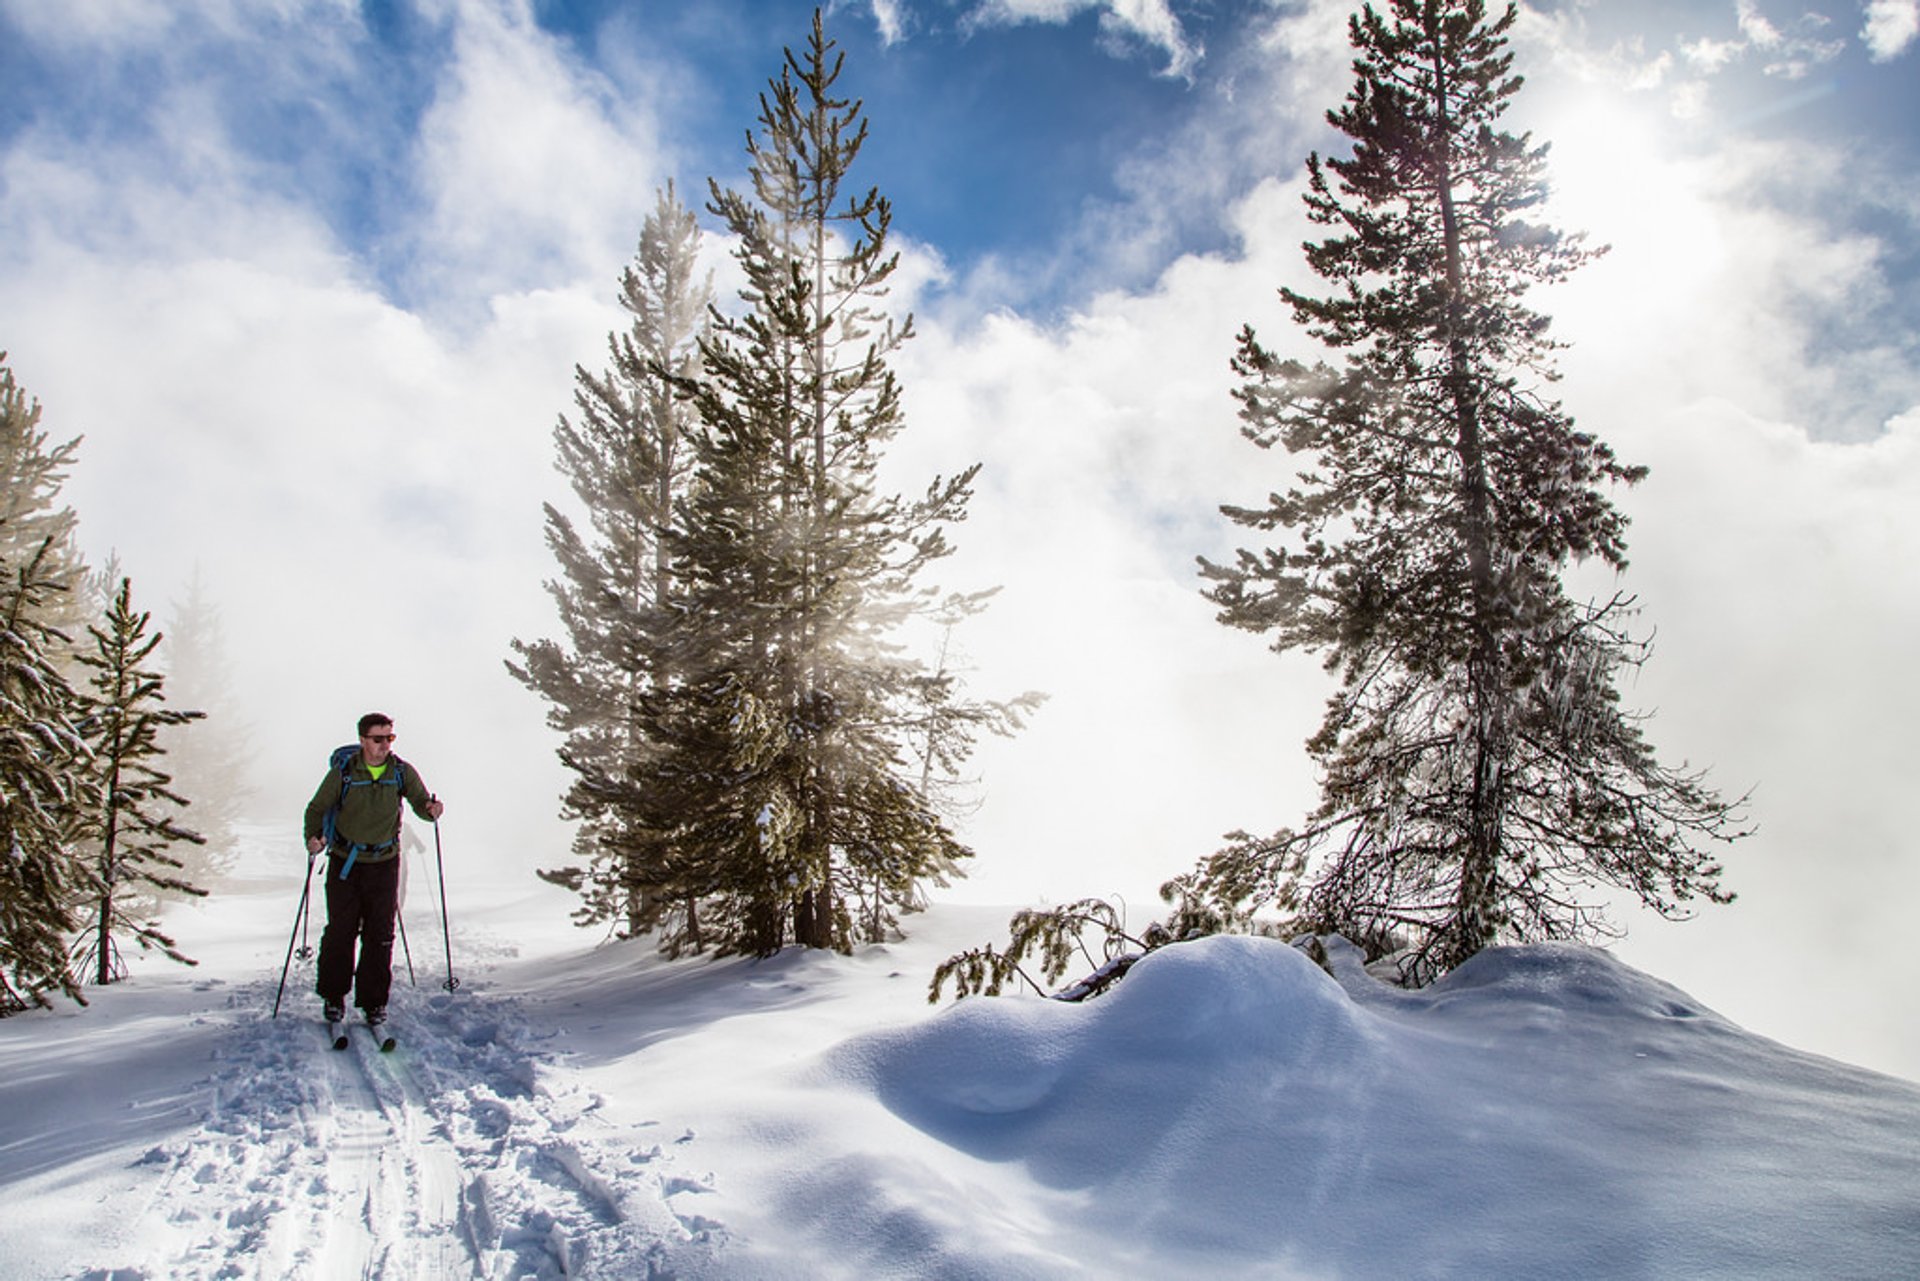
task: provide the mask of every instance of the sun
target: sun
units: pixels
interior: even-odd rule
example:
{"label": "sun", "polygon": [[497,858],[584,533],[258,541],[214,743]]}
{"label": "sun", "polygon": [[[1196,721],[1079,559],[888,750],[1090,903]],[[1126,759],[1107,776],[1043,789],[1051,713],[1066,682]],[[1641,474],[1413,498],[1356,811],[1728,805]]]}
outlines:
{"label": "sun", "polygon": [[1631,96],[1596,85],[1558,96],[1533,126],[1535,142],[1549,144],[1547,221],[1562,232],[1583,234],[1588,244],[1606,252],[1539,301],[1555,315],[1556,332],[1579,345],[1621,346],[1645,339],[1656,312],[1667,318],[1694,312],[1720,291],[1733,267],[1734,251],[1725,226],[1725,205],[1711,192],[1709,173],[1688,153],[1697,143],[1694,131],[1642,95]]}
{"label": "sun", "polygon": [[1634,101],[1594,90],[1556,110],[1542,123],[1537,139],[1549,144],[1550,217],[1563,231],[1584,233],[1592,244],[1607,246],[1627,287],[1657,283],[1667,293],[1690,292],[1712,278],[1725,265],[1713,207],[1679,145],[1680,123]]}

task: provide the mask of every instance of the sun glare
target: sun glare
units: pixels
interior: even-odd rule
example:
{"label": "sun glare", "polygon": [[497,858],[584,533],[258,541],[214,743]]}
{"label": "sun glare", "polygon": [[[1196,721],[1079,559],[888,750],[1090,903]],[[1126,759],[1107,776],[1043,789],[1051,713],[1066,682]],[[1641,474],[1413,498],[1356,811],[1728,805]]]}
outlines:
{"label": "sun glare", "polygon": [[1564,323],[1563,335],[1594,342],[1644,328],[1650,310],[1679,311],[1710,290],[1730,258],[1715,211],[1676,135],[1683,125],[1671,117],[1614,96],[1593,92],[1571,99],[1541,121],[1535,137],[1550,143],[1548,218],[1562,231],[1584,233],[1590,245],[1607,247],[1607,255],[1575,275],[1555,297],[1551,308]]}
{"label": "sun glare", "polygon": [[1617,268],[1639,285],[1656,282],[1668,293],[1683,291],[1709,277],[1722,263],[1708,205],[1691,186],[1688,169],[1672,139],[1678,123],[1596,93],[1558,113],[1541,128],[1540,136],[1552,144],[1549,155],[1550,209],[1556,223],[1565,230],[1584,232],[1592,243],[1609,245]]}

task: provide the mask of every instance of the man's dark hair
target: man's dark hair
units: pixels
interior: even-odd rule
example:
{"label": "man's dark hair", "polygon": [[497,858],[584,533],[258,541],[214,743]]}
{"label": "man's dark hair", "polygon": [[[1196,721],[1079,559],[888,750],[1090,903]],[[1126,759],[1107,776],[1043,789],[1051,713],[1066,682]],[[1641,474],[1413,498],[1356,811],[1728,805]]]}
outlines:
{"label": "man's dark hair", "polygon": [[375,727],[382,726],[392,727],[392,719],[383,713],[371,712],[360,717],[358,724],[358,733],[360,737],[366,737]]}

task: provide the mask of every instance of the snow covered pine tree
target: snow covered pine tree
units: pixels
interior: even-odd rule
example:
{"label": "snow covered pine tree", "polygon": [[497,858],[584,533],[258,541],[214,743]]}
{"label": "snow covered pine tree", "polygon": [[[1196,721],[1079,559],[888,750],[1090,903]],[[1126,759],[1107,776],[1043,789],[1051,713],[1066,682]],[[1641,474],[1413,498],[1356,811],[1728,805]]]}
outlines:
{"label": "snow covered pine tree", "polygon": [[1353,141],[1350,157],[1308,160],[1308,215],[1330,235],[1306,248],[1310,267],[1333,288],[1323,297],[1280,291],[1307,333],[1345,358],[1339,367],[1282,358],[1244,329],[1235,363],[1244,434],[1262,448],[1283,447],[1299,467],[1295,486],[1259,507],[1222,509],[1241,526],[1288,539],[1224,565],[1201,562],[1224,623],[1274,636],[1274,648],[1319,651],[1342,681],[1308,750],[1322,771],[1322,803],[1299,830],[1237,840],[1167,889],[1242,916],[1293,890],[1293,873],[1306,866],[1299,907],[1305,927],[1350,935],[1375,951],[1405,943],[1409,978],[1422,982],[1496,941],[1590,936],[1609,927],[1582,891],[1596,883],[1626,890],[1663,915],[1682,915],[1689,900],[1729,901],[1705,844],[1741,836],[1737,806],[1721,802],[1696,775],[1663,768],[1616,692],[1616,674],[1646,654],[1624,628],[1631,600],[1576,603],[1560,579],[1568,562],[1592,557],[1623,570],[1627,521],[1601,490],[1642,478],[1541,393],[1553,378],[1546,318],[1522,304],[1531,286],[1560,279],[1595,254],[1580,239],[1528,220],[1546,196],[1545,148],[1497,127],[1520,84],[1507,45],[1515,8],[1490,19],[1481,0],[1392,0],[1351,18],[1355,85],[1330,122]]}

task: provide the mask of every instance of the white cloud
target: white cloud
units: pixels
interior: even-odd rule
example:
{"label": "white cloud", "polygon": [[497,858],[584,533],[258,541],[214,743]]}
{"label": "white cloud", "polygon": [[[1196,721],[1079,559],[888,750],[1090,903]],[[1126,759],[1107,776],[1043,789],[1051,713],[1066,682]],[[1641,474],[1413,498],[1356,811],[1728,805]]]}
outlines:
{"label": "white cloud", "polygon": [[1255,65],[1274,78],[1269,90],[1281,96],[1289,114],[1297,119],[1314,119],[1343,100],[1351,84],[1351,69],[1354,53],[1348,37],[1348,19],[1356,7],[1345,0],[1307,0],[1302,6],[1279,5],[1256,43],[1262,60]]}
{"label": "white cloud", "polygon": [[[1865,437],[1878,431],[1887,415],[1920,396],[1920,373],[1910,358],[1910,331],[1883,267],[1899,253],[1898,231],[1878,236],[1830,229],[1847,221],[1859,227],[1910,221],[1914,210],[1901,204],[1908,183],[1865,147],[1766,140],[1750,130],[1717,128],[1710,77],[1673,79],[1642,95],[1644,53],[1632,47],[1592,48],[1580,23],[1564,14],[1529,16],[1518,32],[1521,66],[1535,71],[1517,105],[1514,120],[1550,144],[1549,172],[1560,222],[1614,248],[1612,256],[1582,273],[1569,288],[1577,296],[1604,287],[1614,292],[1596,332],[1579,338],[1596,349],[1637,344],[1636,334],[1674,324],[1663,341],[1644,345],[1648,358],[1675,372],[1688,396],[1740,387],[1743,401],[1772,416],[1800,420],[1817,437]],[[1712,301],[1712,323],[1703,327],[1675,297]],[[1805,197],[1812,190],[1843,193],[1814,203]]]}
{"label": "white cloud", "polygon": [[1745,49],[1745,45],[1737,41],[1702,38],[1695,41],[1683,43],[1681,47],[1682,54],[1693,67],[1705,74],[1713,74],[1732,64],[1741,56]]}
{"label": "white cloud", "polygon": [[12,26],[30,40],[61,50],[110,48],[147,45],[178,21],[178,10],[166,0],[100,0],[92,4],[56,5],[37,0],[0,0],[0,11]]}
{"label": "white cloud", "polygon": [[872,12],[884,47],[900,42],[905,33],[905,17],[900,0],[871,0]]}
{"label": "white cloud", "polygon": [[1706,84],[1697,80],[1687,80],[1675,83],[1668,100],[1668,112],[1677,121],[1690,121],[1701,120],[1707,115],[1709,94]]}
{"label": "white cloud", "polygon": [[1613,249],[1560,291],[1569,312],[1558,328],[1591,355],[1604,353],[1615,377],[1662,384],[1675,402],[1724,397],[1773,418],[1798,419],[1815,438],[1867,438],[1878,432],[1889,413],[1920,399],[1920,375],[1905,352],[1906,334],[1878,325],[1896,306],[1883,266],[1888,247],[1866,234],[1833,229],[1778,199],[1778,175],[1792,173],[1799,184],[1842,183],[1844,174],[1870,172],[1866,160],[1829,147],[1716,139],[1710,149],[1682,149],[1661,143],[1670,126],[1651,116],[1574,99],[1542,125],[1554,142],[1552,165],[1557,218]]}
{"label": "white cloud", "polygon": [[1875,61],[1889,61],[1906,51],[1920,36],[1920,0],[1868,0],[1862,37]]}
{"label": "white cloud", "polygon": [[[1736,36],[1727,38],[1702,37],[1680,41],[1675,48],[1694,74],[1709,77],[1717,75],[1757,54],[1767,60],[1763,63],[1764,74],[1789,79],[1803,79],[1814,67],[1831,62],[1845,51],[1845,40],[1821,38],[1830,22],[1820,14],[1808,12],[1784,30],[1760,11],[1754,0],[1735,0]],[[1545,21],[1567,27],[1565,47],[1577,47],[1581,38],[1572,32],[1573,17],[1565,14],[1546,17]],[[1539,26],[1542,19],[1528,11],[1532,24]]]}
{"label": "white cloud", "polygon": [[1270,184],[1240,210],[1259,245],[1254,262],[1188,256],[1144,294],[1109,293],[1055,326],[1000,312],[954,328],[929,321],[901,363],[910,427],[896,445],[889,470],[908,478],[984,462],[972,519],[955,533],[958,553],[942,574],[955,588],[1004,587],[991,609],[958,639],[980,668],[979,692],[1004,694],[1033,686],[1052,695],[1025,735],[985,749],[985,805],[964,827],[981,856],[959,896],[989,903],[1121,893],[1141,920],[1159,908],[1154,889],[1236,828],[1295,818],[1313,800],[1299,745],[1310,732],[1322,692],[1312,659],[1275,660],[1256,639],[1218,627],[1200,593],[1192,556],[1224,553],[1232,545],[1215,509],[1221,501],[1258,499],[1265,459],[1238,437],[1226,360],[1236,328],[1254,316],[1278,324],[1273,284],[1292,275],[1268,251],[1298,259],[1281,228],[1291,226],[1299,189]]}
{"label": "white cloud", "polygon": [[1037,22],[1060,25],[1089,10],[1098,11],[1101,30],[1118,42],[1139,42],[1164,53],[1168,59],[1164,74],[1179,77],[1190,75],[1201,59],[1203,50],[1191,40],[1166,0],[981,0],[965,19],[971,25],[993,26]]}
{"label": "white cloud", "polygon": [[353,20],[358,6],[355,0],[204,0],[185,7],[172,0],[91,0],[78,4],[52,4],[42,0],[0,0],[0,14],[27,38],[62,51],[114,52],[134,49],[151,50],[160,39],[183,29],[209,29],[237,35],[267,21],[290,27]]}
{"label": "white cloud", "polygon": [[[11,356],[22,380],[43,401],[51,430],[86,436],[69,491],[93,557],[117,549],[150,605],[167,597],[197,565],[224,604],[238,703],[263,730],[249,755],[285,811],[314,774],[314,744],[333,740],[362,703],[408,709],[416,744],[447,743],[434,772],[485,827],[524,834],[549,818],[501,804],[482,775],[454,784],[481,763],[451,749],[463,723],[538,741],[538,712],[499,676],[508,636],[543,626],[538,504],[557,484],[548,470],[550,423],[566,402],[570,361],[594,351],[609,324],[606,309],[582,297],[535,295],[498,301],[492,321],[469,340],[450,340],[316,257],[264,247],[252,260],[195,255],[128,261],[87,249],[42,253],[33,270],[0,281],[6,312],[27,321]],[[549,758],[533,753],[536,777]]]}
{"label": "white cloud", "polygon": [[[501,743],[539,795],[564,785],[544,743],[539,704],[503,675],[508,640],[552,629],[539,581],[552,571],[541,542],[539,504],[564,486],[550,469],[552,421],[569,405],[573,362],[593,360],[616,322],[612,282],[639,222],[620,202],[644,198],[648,148],[592,115],[593,85],[576,85],[527,28],[463,6],[470,30],[460,68],[487,66],[502,86],[444,97],[434,160],[440,282],[470,298],[476,280],[493,283],[470,324],[451,332],[430,318],[451,304],[431,296],[412,312],[383,297],[369,270],[344,251],[321,216],[236,148],[204,91],[164,78],[152,101],[145,143],[78,148],[46,130],[17,134],[0,157],[0,310],[11,322],[1,344],[56,435],[86,437],[68,491],[90,556],[118,550],[144,601],[159,607],[198,566],[224,606],[238,704],[261,732],[248,751],[277,807],[290,818],[320,773],[320,755],[365,706],[391,704],[434,782],[465,811],[470,876],[518,878],[565,845],[549,805],[512,802],[496,784],[501,753],[470,751],[474,735]],[[562,159],[592,166],[577,176],[484,145],[486,123],[514,142],[502,105],[557,128]],[[230,36],[222,57],[272,61],[271,31]],[[533,194],[495,186],[539,181],[567,207],[543,215]],[[154,56],[187,61],[195,51],[172,43]],[[559,253],[553,237],[582,240]]]}
{"label": "white cloud", "polygon": [[417,164],[431,213],[417,240],[433,289],[484,297],[498,290],[520,290],[542,281],[594,277],[627,254],[652,191],[665,179],[655,158],[646,103],[619,99],[608,84],[566,56],[560,46],[536,27],[524,0],[489,0],[452,6],[453,56],[419,131]]}
{"label": "white cloud", "polygon": [[1736,13],[1739,30],[1750,44],[1765,49],[1777,48],[1784,43],[1785,37],[1766,17],[1759,12],[1754,0],[1736,0]]}
{"label": "white cloud", "polygon": [[1613,245],[1612,253],[1539,300],[1568,342],[1559,394],[1581,423],[1654,473],[1620,501],[1634,518],[1626,589],[1638,595],[1657,648],[1627,702],[1657,713],[1650,732],[1666,757],[1712,767],[1715,783],[1732,794],[1752,788],[1760,835],[1727,853],[1727,877],[1742,901],[1680,928],[1636,921],[1626,955],[1693,990],[1735,1018],[1789,1041],[1911,1074],[1920,1068],[1920,1029],[1904,1023],[1867,1035],[1878,993],[1857,991],[1844,974],[1876,963],[1874,938],[1905,930],[1894,904],[1920,890],[1920,853],[1901,808],[1902,729],[1920,710],[1902,651],[1920,616],[1920,413],[1863,432],[1864,393],[1920,404],[1915,371],[1893,346],[1825,347],[1821,339],[1850,308],[1869,315],[1887,290],[1874,241],[1836,231],[1769,198],[1769,174],[1790,173],[1819,189],[1853,159],[1802,147],[1720,141],[1708,152],[1678,149],[1660,122],[1601,99],[1569,101],[1540,128],[1553,143],[1560,218]]}
{"label": "white cloud", "polygon": [[1751,787],[1759,833],[1727,854],[1727,879],[1741,900],[1678,928],[1641,923],[1627,948],[1628,958],[1682,981],[1732,1017],[1790,1042],[1913,1076],[1920,1071],[1920,1024],[1885,1013],[1885,993],[1844,976],[1888,964],[1878,939],[1905,937],[1904,905],[1920,890],[1920,858],[1904,807],[1908,729],[1920,712],[1920,691],[1906,675],[1908,642],[1920,618],[1920,414],[1864,446],[1813,442],[1798,427],[1767,420],[1727,401],[1654,403],[1646,397],[1584,422],[1610,435],[1628,456],[1653,466],[1651,479],[1624,503],[1634,517],[1634,564],[1627,577],[1657,632],[1654,657],[1629,697],[1657,713],[1652,737],[1668,754],[1713,766],[1717,782],[1731,792]]}

